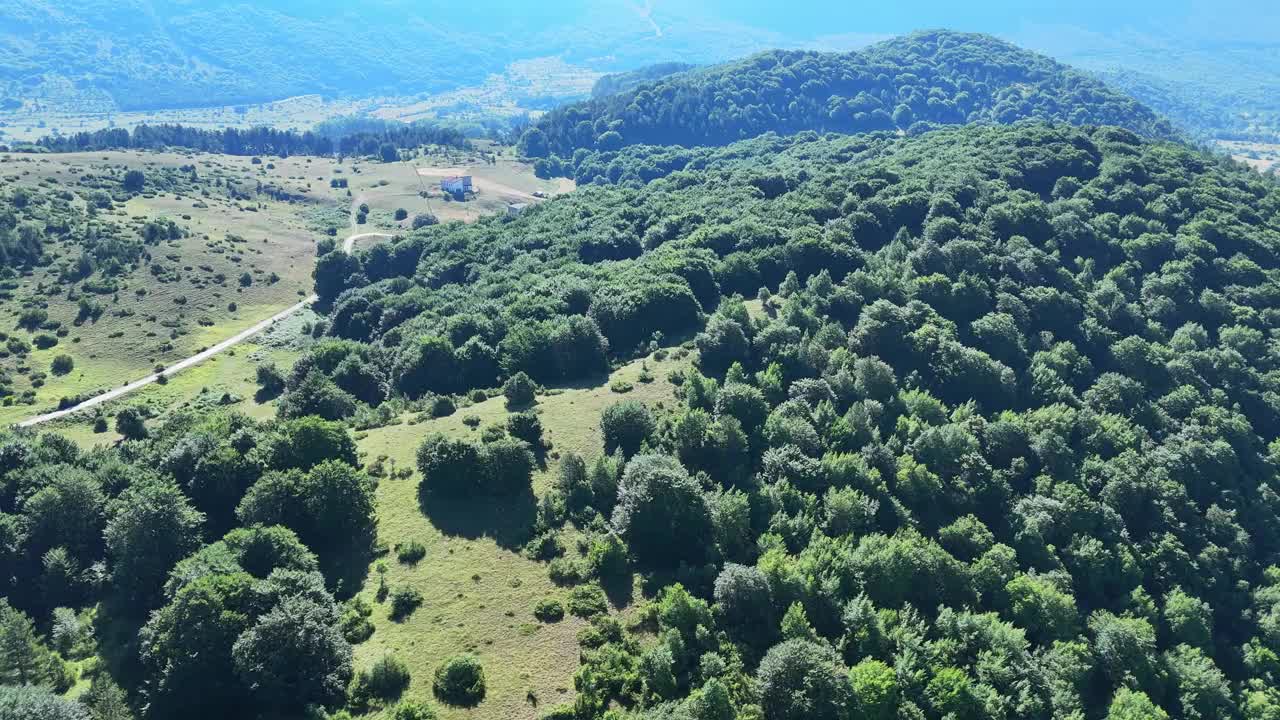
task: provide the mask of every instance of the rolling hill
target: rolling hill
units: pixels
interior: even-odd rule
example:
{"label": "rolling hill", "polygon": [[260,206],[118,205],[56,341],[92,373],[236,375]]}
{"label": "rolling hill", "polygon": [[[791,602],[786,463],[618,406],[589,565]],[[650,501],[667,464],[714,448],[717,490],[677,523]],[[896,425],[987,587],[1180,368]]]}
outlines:
{"label": "rolling hill", "polygon": [[790,133],[802,131],[861,132],[910,128],[917,123],[958,124],[969,122],[1007,123],[1028,118],[1083,124],[1109,124],[1127,127],[1147,137],[1171,137],[1172,127],[1147,107],[1099,82],[1054,61],[985,35],[930,30],[909,35],[846,54],[776,51],[667,78],[611,96],[561,107],[541,119],[522,141],[522,149],[531,157],[557,156],[568,159],[578,150],[612,150],[630,144],[720,145],[772,131]]}
{"label": "rolling hill", "polygon": [[[1280,707],[1271,657],[1280,559],[1274,513],[1279,411],[1274,370],[1280,191],[1273,181],[1191,147],[1141,138],[1129,130],[1024,124],[943,129],[919,136],[764,136],[723,148],[696,150],[683,168],[639,187],[591,187],[506,219],[425,230],[339,265],[321,260],[333,339],[299,363],[284,397],[319,398],[317,409],[381,401],[366,379],[388,378],[391,396],[423,397],[426,406],[523,373],[553,388],[592,386],[613,359],[656,363],[673,341],[697,350],[694,368],[677,374],[678,404],[619,403],[602,415],[603,453],[618,452],[625,469],[562,470],[529,520],[530,548],[565,547],[582,532],[590,536],[549,571],[576,588],[629,587],[637,572],[655,598],[635,631],[602,620],[585,635],[573,711],[551,717],[597,718],[616,703],[644,710],[643,718],[684,717],[706,702],[760,706],[768,718],[841,718],[849,705],[882,717],[991,717],[1016,704],[1020,718],[1121,716],[1137,707],[1148,717],[1239,717],[1239,707]],[[418,456],[422,492],[445,492],[486,443],[425,438]],[[572,562],[585,564],[585,577],[564,578]]]}

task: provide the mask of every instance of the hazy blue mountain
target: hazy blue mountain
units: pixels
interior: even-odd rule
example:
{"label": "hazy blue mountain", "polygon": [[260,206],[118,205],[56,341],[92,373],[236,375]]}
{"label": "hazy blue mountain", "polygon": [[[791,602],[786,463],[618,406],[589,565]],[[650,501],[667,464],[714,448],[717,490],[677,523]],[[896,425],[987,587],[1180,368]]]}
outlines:
{"label": "hazy blue mountain", "polygon": [[1200,135],[1250,135],[1274,131],[1279,110],[1272,88],[1280,84],[1280,5],[1264,0],[1083,1],[1033,4],[1012,0],[959,4],[938,0],[892,3],[803,2],[746,4],[737,0],[560,0],[537,3],[509,0],[462,3],[368,0],[356,3],[327,0],[10,0],[0,4],[0,98],[50,101],[82,109],[141,109],[263,101],[301,94],[352,95],[428,93],[472,85],[517,60],[550,56],[600,72],[617,73],[657,63],[712,64],[772,49],[846,51],[928,26],[993,34],[1094,72]]}

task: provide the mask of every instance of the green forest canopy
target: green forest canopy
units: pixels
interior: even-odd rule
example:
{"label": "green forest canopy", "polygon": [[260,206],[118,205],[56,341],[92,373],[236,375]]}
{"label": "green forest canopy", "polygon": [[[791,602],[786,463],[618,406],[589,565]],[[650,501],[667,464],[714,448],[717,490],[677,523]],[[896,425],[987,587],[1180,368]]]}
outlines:
{"label": "green forest canopy", "polygon": [[[302,364],[337,390],[356,395],[355,377],[385,373],[396,393],[456,392],[522,370],[548,383],[575,378],[638,346],[696,334],[700,372],[684,379],[684,405],[638,426],[648,450],[625,464],[616,498],[561,483],[571,518],[602,513],[639,569],[680,566],[657,614],[658,646],[602,628],[578,672],[578,717],[597,717],[613,701],[651,709],[645,717],[683,717],[728,688],[735,705],[759,703],[769,718],[845,717],[849,707],[880,707],[885,717],[1127,716],[1133,706],[1177,718],[1263,716],[1280,706],[1272,617],[1280,576],[1279,476],[1280,396],[1275,380],[1280,192],[1272,180],[1185,146],[1143,140],[1126,129],[1025,125],[941,130],[918,137],[767,136],[716,151],[640,188],[594,187],[507,219],[438,227],[347,260],[323,294],[333,303],[331,334],[374,345],[332,343]],[[721,296],[760,288],[770,310],[763,320]]]}
{"label": "green forest canopy", "polygon": [[582,150],[611,150],[630,144],[720,145],[772,131],[786,134],[806,130],[848,132],[907,129],[917,123],[958,124],[973,122],[1006,122],[1028,118],[1083,124],[1114,124],[1151,137],[1172,137],[1171,125],[1137,101],[1055,61],[985,35],[940,31],[918,32],[846,54],[790,51],[766,52],[738,61],[675,75],[616,94],[562,107],[544,116],[522,139],[521,150],[529,157],[557,156],[566,161]]}

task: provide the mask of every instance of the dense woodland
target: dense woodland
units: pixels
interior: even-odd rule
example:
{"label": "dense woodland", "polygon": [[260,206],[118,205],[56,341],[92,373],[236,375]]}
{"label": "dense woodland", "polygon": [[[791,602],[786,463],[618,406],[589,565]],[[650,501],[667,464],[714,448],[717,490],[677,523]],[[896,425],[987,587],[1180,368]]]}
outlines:
{"label": "dense woodland", "polygon": [[[1183,146],[1145,141],[1127,130],[1034,125],[964,128],[921,136],[762,138],[725,149],[711,169],[676,171],[641,188],[589,188],[519,217],[439,227],[353,258],[321,257],[316,276],[338,338],[299,364],[288,392],[318,410],[339,409],[393,394],[452,393],[521,372],[548,384],[599,372],[609,360],[692,336],[699,368],[682,379],[684,406],[673,412],[625,405],[605,417],[605,441],[622,455],[568,468],[538,520],[547,531],[566,521],[597,530],[600,582],[622,565],[675,578],[652,611],[657,643],[605,620],[586,636],[574,718],[598,717],[615,702],[657,717],[769,717],[1268,717],[1280,707],[1270,621],[1280,573],[1276,448],[1280,403],[1273,377],[1280,191],[1271,180]],[[423,446],[424,484],[480,475],[451,451]],[[762,288],[763,316],[726,297]]]}
{"label": "dense woodland", "polygon": [[[322,243],[315,270],[320,337],[288,372],[260,371],[263,392],[280,393],[277,420],[176,413],[162,424],[118,412],[119,446],[85,453],[57,434],[5,433],[0,443],[0,710],[26,718],[344,717],[365,712],[394,668],[355,673],[351,645],[368,638],[371,607],[356,594],[375,551],[374,467],[361,468],[347,421],[390,407],[443,415],[501,391],[514,409],[536,404],[537,388],[601,380],[628,358],[690,357],[671,377],[679,402],[658,406],[620,398],[599,419],[604,452],[585,458],[566,452],[516,544],[568,590],[570,613],[591,619],[582,632],[572,703],[537,710],[546,720],[1013,720],[1271,720],[1280,716],[1280,222],[1280,185],[1238,164],[1163,138],[1169,127],[1145,110],[1057,66],[981,37],[927,33],[856,56],[768,55],[741,94],[771,87],[797,103],[784,116],[812,119],[802,95],[764,74],[776,61],[868,67],[915,47],[885,87],[913,118],[818,128],[879,131],[843,136],[753,112],[651,139],[627,112],[570,137],[554,129],[577,108],[553,113],[542,131],[548,154],[585,187],[515,214],[432,226],[349,255]],[[470,440],[427,435],[416,452],[419,497],[502,503],[533,496],[532,470],[548,450],[537,413],[521,411]],[[484,694],[483,671],[472,657],[442,664],[431,689],[441,703],[473,706]],[[67,661],[97,653],[103,661],[83,703],[56,696],[74,679]],[[665,86],[726,94],[724,69],[681,74]],[[422,596],[379,587],[380,612],[411,615]],[[917,95],[938,124],[1040,118],[1025,122],[914,130]],[[645,594],[625,617],[607,613],[609,598],[626,595],[637,574]],[[585,107],[608,109],[664,87],[662,81]],[[417,703],[397,706],[395,720],[425,720],[435,712]],[[670,119],[719,117],[673,101]],[[640,143],[693,139],[724,147],[678,148]],[[780,131],[728,145],[734,135],[761,129]],[[1042,122],[1046,119],[1117,122],[1127,127]]]}
{"label": "dense woodland", "polygon": [[[393,150],[418,148],[424,145],[443,145],[465,148],[471,145],[461,130],[425,123],[345,131],[341,125],[331,126],[318,132],[299,132],[262,127],[243,129],[208,130],[175,124],[141,125],[131,130],[116,128],[41,138],[35,146],[48,152],[65,152],[115,150],[161,150],[178,148],[231,155],[273,155],[284,157],[295,155],[326,156],[383,156],[385,147]],[[395,160],[399,155],[387,155],[384,159]]]}
{"label": "dense woodland", "polygon": [[545,116],[522,138],[520,149],[531,158],[556,156],[566,161],[582,150],[613,150],[629,144],[717,145],[773,131],[784,134],[808,130],[851,133],[912,128],[916,124],[1006,123],[1024,117],[1078,124],[1114,124],[1151,137],[1171,137],[1171,126],[1137,101],[1055,61],[988,36],[941,31],[915,33],[848,54],[772,51],[735,62],[680,74],[607,97],[562,107]]}
{"label": "dense woodland", "polygon": [[[174,417],[158,428],[145,428],[137,417],[120,413],[117,426],[130,440],[116,449],[86,453],[60,435],[3,434],[0,438],[0,595],[0,681],[64,691],[76,679],[66,662],[100,653],[104,659],[85,703],[96,717],[130,717],[119,684],[129,688],[133,706],[146,708],[145,717],[211,718],[297,715],[307,706],[343,705],[353,675],[350,640],[364,639],[362,612],[345,608],[334,597],[349,597],[364,574],[372,544],[372,479],[357,468],[354,443],[344,427],[312,419],[259,424],[242,417]],[[16,718],[84,718],[83,706],[51,696],[48,689],[0,688],[0,712]],[[43,704],[47,714],[22,714]]]}
{"label": "dense woodland", "polygon": [[662,79],[671,75],[691,70],[698,66],[686,63],[669,62],[654,64],[630,71],[605,75],[598,79],[592,88],[591,97],[597,99],[627,91],[642,84]]}

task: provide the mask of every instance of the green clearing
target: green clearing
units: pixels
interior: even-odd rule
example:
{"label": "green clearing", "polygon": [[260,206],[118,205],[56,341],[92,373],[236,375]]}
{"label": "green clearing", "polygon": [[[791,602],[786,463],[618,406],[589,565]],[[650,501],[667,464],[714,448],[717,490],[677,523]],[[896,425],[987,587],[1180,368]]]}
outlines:
{"label": "green clearing", "polygon": [[[255,374],[257,366],[265,362],[274,362],[280,367],[288,367],[297,357],[298,351],[269,347],[253,342],[245,342],[232,349],[175,375],[165,384],[154,383],[128,396],[101,406],[105,414],[111,416],[124,406],[145,407],[153,422],[176,410],[198,409],[211,411],[232,410],[263,421],[275,416],[276,399],[261,401],[255,399]],[[107,432],[94,432],[95,409],[54,421],[46,427],[68,437],[84,447],[113,444],[122,438],[110,423]]]}
{"label": "green clearing", "polygon": [[[356,647],[356,668],[365,668],[389,652],[407,662],[414,678],[406,697],[430,699],[431,674],[443,659],[462,651],[474,652],[484,663],[488,687],[487,699],[471,710],[436,704],[442,718],[533,718],[548,707],[573,699],[573,674],[578,665],[577,632],[587,624],[569,615],[557,623],[541,623],[532,616],[535,603],[546,597],[564,598],[568,592],[549,581],[546,564],[525,558],[514,541],[529,523],[534,508],[491,505],[484,501],[427,514],[419,506],[417,490],[419,474],[406,479],[382,479],[377,494],[379,540],[389,548],[415,540],[427,546],[427,556],[414,566],[398,563],[393,552],[384,558],[388,586],[411,585],[423,593],[425,603],[402,623],[389,620],[386,604],[376,605],[372,619],[376,629],[371,638]],[[675,359],[676,352],[663,361],[636,361],[618,369],[605,381],[552,391],[534,406],[552,446],[545,467],[534,476],[535,493],[542,494],[554,478],[560,457],[569,450],[589,458],[603,451],[598,422],[606,407],[625,398],[636,398],[656,408],[674,403],[674,387],[667,378],[672,370],[688,365],[688,358]],[[435,432],[461,437],[477,435],[488,425],[504,423],[510,413],[501,396],[459,409],[451,416],[423,421],[407,416],[402,424],[375,429],[357,436],[366,463],[382,460],[388,469],[415,466],[415,451],[424,438]],[[379,582],[375,561],[362,593],[372,601]],[[634,389],[622,395],[608,389],[616,379],[633,383]],[[648,384],[638,380],[646,366],[654,380]],[[481,418],[476,429],[463,423],[469,415]]]}
{"label": "green clearing", "polygon": [[[60,278],[61,270],[81,255],[74,237],[45,245],[50,261],[8,281],[7,300],[0,305],[0,328],[9,331],[24,308],[42,307],[63,335],[56,346],[0,360],[0,368],[13,379],[8,404],[0,405],[0,424],[14,423],[57,407],[61,398],[90,396],[139,378],[223,340],[288,307],[310,293],[316,240],[329,234],[340,240],[352,232],[398,232],[410,230],[415,215],[432,212],[441,220],[472,221],[487,213],[505,212],[508,202],[526,202],[534,192],[551,194],[572,189],[572,183],[538,180],[529,167],[483,144],[476,152],[430,149],[410,163],[383,163],[310,157],[260,158],[193,153],[112,152],[0,156],[0,177],[15,187],[50,195],[70,191],[72,208],[81,213],[95,190],[116,190],[127,171],[140,170],[149,179],[145,191],[116,201],[92,215],[98,223],[114,225],[124,235],[139,232],[146,222],[173,220],[186,236],[146,246],[141,262],[114,278],[114,292],[92,294]],[[465,202],[441,200],[437,179],[456,168],[474,174],[481,192]],[[79,308],[69,288],[94,298],[104,309],[96,320],[78,320]],[[48,371],[54,356],[70,355],[75,370],[61,377]],[[370,205],[370,223],[356,226],[352,213],[362,202]],[[29,343],[41,331],[13,331]],[[392,219],[399,207],[409,214],[403,222]],[[346,179],[347,187],[334,187],[334,179]],[[243,273],[249,273],[250,285],[240,283]]]}

